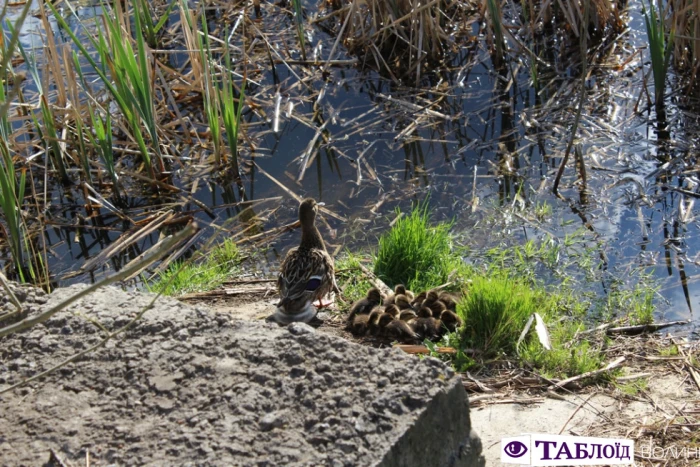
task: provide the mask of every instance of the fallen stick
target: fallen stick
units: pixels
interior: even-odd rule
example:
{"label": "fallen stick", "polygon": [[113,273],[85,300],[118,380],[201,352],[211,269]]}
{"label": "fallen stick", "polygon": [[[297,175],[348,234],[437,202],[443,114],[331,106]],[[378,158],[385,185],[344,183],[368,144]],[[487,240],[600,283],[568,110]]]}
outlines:
{"label": "fallen stick", "polygon": [[[394,347],[402,350],[407,353],[412,354],[429,354],[430,350],[426,347],[422,345],[396,344]],[[458,351],[451,347],[436,347],[436,352],[442,354],[454,354]]]}
{"label": "fallen stick", "polygon": [[380,279],[371,271],[367,267],[360,263],[360,267],[365,275],[367,275],[369,280],[375,287],[379,289],[381,293],[385,296],[390,296],[388,295],[393,294],[393,290],[391,289]]}
{"label": "fallen stick", "polygon": [[672,326],[690,324],[690,320],[677,321],[654,324],[627,326],[606,329],[606,335],[616,334],[635,335],[645,333],[653,332]]}
{"label": "fallen stick", "polygon": [[209,298],[247,294],[256,294],[270,292],[274,291],[274,288],[266,287],[253,287],[249,288],[227,289],[221,289],[205,292],[197,292],[188,294],[178,297],[179,300],[185,300]]}
{"label": "fallen stick", "polygon": [[621,364],[625,360],[624,356],[617,359],[610,363],[605,367],[601,369],[592,371],[576,376],[562,380],[548,388],[548,391],[554,391],[565,387],[574,382],[603,373],[615,368]]}

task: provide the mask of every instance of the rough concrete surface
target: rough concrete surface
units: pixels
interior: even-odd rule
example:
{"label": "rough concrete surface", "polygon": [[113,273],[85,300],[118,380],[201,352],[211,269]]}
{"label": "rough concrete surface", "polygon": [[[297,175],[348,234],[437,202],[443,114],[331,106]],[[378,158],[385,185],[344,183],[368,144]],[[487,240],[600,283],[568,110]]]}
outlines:
{"label": "rough concrete surface", "polygon": [[[48,461],[50,450],[74,465],[84,465],[89,452],[90,465],[250,465],[267,466],[312,465],[450,466],[484,465],[480,444],[471,430],[467,399],[459,378],[441,362],[428,358],[420,361],[397,350],[367,348],[315,331],[305,324],[281,328],[273,324],[231,321],[228,316],[163,298],[133,328],[96,351],[37,382],[0,395],[0,462],[4,465],[41,465]],[[108,287],[28,331],[0,339],[0,390],[35,374],[100,341],[105,331],[122,327],[153,297]],[[15,288],[31,314],[75,292],[76,288],[61,289],[48,298],[33,289]],[[0,304],[6,311],[10,308],[3,297]]]}

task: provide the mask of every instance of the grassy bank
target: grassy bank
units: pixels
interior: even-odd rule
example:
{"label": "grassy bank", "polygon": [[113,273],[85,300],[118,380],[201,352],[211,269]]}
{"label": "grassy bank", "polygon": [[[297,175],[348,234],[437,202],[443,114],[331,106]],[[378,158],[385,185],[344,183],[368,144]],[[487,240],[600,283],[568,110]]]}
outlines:
{"label": "grassy bank", "polygon": [[[379,238],[377,254],[358,255],[349,253],[337,261],[338,281],[348,298],[355,300],[363,296],[371,284],[359,271],[362,262],[389,286],[403,283],[416,292],[442,286],[461,295],[457,310],[464,322],[463,328],[446,335],[437,343],[425,342],[429,347],[448,346],[458,350],[454,355],[439,354],[441,358],[447,358],[460,371],[495,363],[516,360],[544,375],[566,377],[598,369],[602,366],[606,338],[595,339],[581,332],[612,320],[631,324],[648,323],[653,320],[653,304],[654,290],[648,277],[640,276],[626,283],[621,280],[602,295],[596,291],[599,285],[599,273],[595,267],[596,252],[594,248],[583,248],[581,236],[573,235],[556,244],[551,240],[539,242],[529,241],[521,245],[496,247],[481,255],[456,245],[451,232],[452,223],[432,223],[426,204],[420,204],[407,214],[396,213],[399,217],[390,230]],[[551,351],[544,347],[533,328],[519,341],[528,321],[536,312],[543,320],[551,341]]]}
{"label": "grassy bank", "polygon": [[188,293],[209,291],[218,287],[226,280],[240,273],[240,264],[242,260],[241,252],[234,242],[228,239],[223,242],[208,249],[203,249],[201,253],[189,260],[173,262],[149,287],[151,291],[173,296],[183,295]]}

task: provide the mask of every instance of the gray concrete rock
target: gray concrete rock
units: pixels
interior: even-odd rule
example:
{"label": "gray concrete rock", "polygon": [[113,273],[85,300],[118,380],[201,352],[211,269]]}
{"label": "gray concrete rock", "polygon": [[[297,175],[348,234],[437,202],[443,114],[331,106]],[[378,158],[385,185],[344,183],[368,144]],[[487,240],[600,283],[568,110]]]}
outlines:
{"label": "gray concrete rock", "polygon": [[[117,464],[287,466],[292,465],[483,466],[480,442],[471,429],[467,397],[459,378],[441,362],[428,358],[420,360],[397,350],[367,348],[298,324],[283,329],[274,324],[230,321],[226,316],[163,297],[131,328],[121,336],[40,381],[0,396],[0,459],[9,465],[39,465],[48,460],[51,449],[70,462],[84,462],[88,451],[92,465]],[[154,299],[151,295],[106,288],[29,330],[0,340],[0,390],[38,373],[99,342],[105,335],[97,322],[110,331],[125,325]],[[22,299],[32,314],[76,292],[74,287],[52,293],[46,306],[44,295],[23,290]]]}

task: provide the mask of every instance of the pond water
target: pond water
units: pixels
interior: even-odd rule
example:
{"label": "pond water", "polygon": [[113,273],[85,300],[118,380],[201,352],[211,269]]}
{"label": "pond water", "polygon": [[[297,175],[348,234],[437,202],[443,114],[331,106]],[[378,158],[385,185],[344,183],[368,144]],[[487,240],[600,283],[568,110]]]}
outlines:
{"label": "pond water", "polygon": [[[333,251],[376,247],[376,240],[396,217],[395,208],[408,209],[413,201],[429,198],[435,220],[455,219],[459,242],[477,252],[495,245],[519,245],[526,239],[556,238],[558,242],[578,232],[584,245],[598,250],[601,267],[622,278],[642,269],[659,280],[658,318],[695,320],[700,298],[698,283],[698,222],[693,212],[698,183],[694,168],[698,101],[678,90],[668,97],[668,137],[659,142],[654,112],[643,112],[648,102],[642,90],[649,82],[648,50],[640,50],[646,39],[638,2],[628,2],[629,31],[599,48],[607,55],[592,65],[577,143],[587,165],[585,195],[571,158],[561,183],[562,200],[552,194],[552,184],[570,136],[577,98],[578,68],[568,66],[565,56],[553,56],[540,71],[538,93],[533,86],[530,66],[515,57],[509,64],[511,74],[506,79],[495,72],[482,36],[461,42],[445,70],[426,74],[418,86],[400,85],[370,69],[349,65],[331,67],[325,80],[318,69],[277,62],[271,73],[267,53],[254,55],[249,67],[256,70],[248,84],[245,135],[241,150],[242,184],[213,175],[204,145],[181,148],[170,182],[182,192],[157,198],[134,187],[120,215],[106,206],[87,212],[84,190],[51,183],[51,203],[46,209],[49,227],[45,231],[50,269],[56,286],[91,280],[114,271],[158,241],[158,231],[146,236],[94,270],[84,273],[79,268],[134,226],[122,217],[142,219],[166,206],[197,219],[204,228],[197,242],[227,235],[243,240],[252,237],[249,248],[268,248],[260,260],[263,270],[273,271],[280,255],[298,240],[298,232],[277,229],[295,221],[297,204],[292,195],[317,197],[334,215],[323,215],[321,230]],[[262,20],[257,21],[258,48],[267,41],[289,60],[301,58],[277,45],[296,41],[288,18],[281,18],[276,6],[268,5]],[[308,27],[309,50],[325,58],[336,40],[318,27]],[[22,43],[41,54],[42,23],[33,21],[26,23]],[[184,54],[162,54],[163,63],[175,68],[187,62]],[[551,206],[551,213],[538,220],[532,214],[537,206]],[[99,13],[99,8],[81,8],[83,21]],[[478,24],[468,24],[460,34],[478,34]],[[342,49],[334,60],[358,61]],[[201,131],[206,128],[193,118],[191,125]],[[308,13],[317,7],[306,5]]]}

